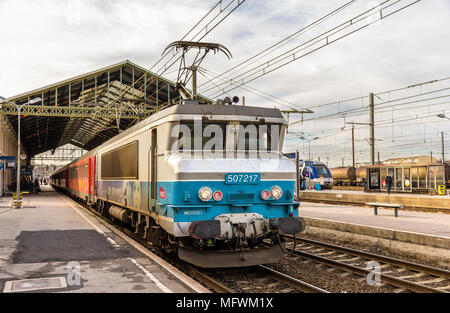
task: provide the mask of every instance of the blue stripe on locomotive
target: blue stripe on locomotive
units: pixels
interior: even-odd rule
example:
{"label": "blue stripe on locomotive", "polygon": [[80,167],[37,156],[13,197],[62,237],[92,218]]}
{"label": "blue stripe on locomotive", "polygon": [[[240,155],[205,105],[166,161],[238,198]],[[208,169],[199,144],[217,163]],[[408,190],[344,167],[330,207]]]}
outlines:
{"label": "blue stripe on locomotive", "polygon": [[[158,182],[157,193],[158,197],[157,204],[158,214],[174,219],[174,222],[189,222],[213,219],[219,215],[233,213],[259,213],[265,218],[288,217],[292,206],[294,216],[298,216],[298,203],[293,203],[293,198],[295,185],[294,181],[262,181],[256,185],[228,185],[221,181],[174,181],[172,182]],[[130,208],[148,208],[148,196],[150,188],[150,182],[123,181],[100,181],[97,190],[99,197],[118,203]],[[223,194],[223,200],[218,202],[213,200],[206,202],[201,201],[198,196],[198,192],[203,187],[210,187],[213,191],[220,190]],[[263,190],[270,190],[274,185],[283,188],[283,195],[281,199],[265,201],[261,199],[260,195]],[[160,187],[165,190],[165,199],[160,198]],[[252,200],[248,197],[252,195]]]}
{"label": "blue stripe on locomotive", "polygon": [[[221,181],[190,181],[188,182],[162,182],[158,183],[158,191],[161,186],[166,192],[166,199],[158,198],[158,210],[167,211],[159,213],[165,213],[170,217],[175,217],[175,222],[191,222],[201,220],[210,220],[222,214],[237,213],[258,213],[262,215],[266,218],[285,217],[289,216],[290,208],[293,204],[294,182],[288,181],[262,181],[257,185],[227,185]],[[219,190],[223,193],[223,197],[222,201],[217,202],[213,200],[206,202],[201,201],[198,196],[198,191],[203,187],[209,187],[214,191]],[[260,194],[264,189],[269,190],[275,185],[280,186],[283,190],[283,195],[281,199],[265,201],[261,199]],[[298,204],[293,207],[293,214],[298,217]],[[253,194],[253,198],[244,199]],[[237,200],[231,199],[233,195]]]}

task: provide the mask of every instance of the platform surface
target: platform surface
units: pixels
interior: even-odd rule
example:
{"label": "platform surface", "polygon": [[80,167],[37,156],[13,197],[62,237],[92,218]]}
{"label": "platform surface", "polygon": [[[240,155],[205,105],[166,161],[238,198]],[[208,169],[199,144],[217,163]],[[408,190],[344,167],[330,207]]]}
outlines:
{"label": "platform surface", "polygon": [[[188,279],[190,286],[199,285],[186,276],[180,280],[178,274],[173,274],[156,262],[146,252],[142,253],[129,242],[114,232],[104,223],[66,198],[52,191],[51,187],[43,186],[43,192],[36,196],[29,196],[24,199],[24,208],[19,210],[8,209],[5,202],[0,203],[0,292],[16,291],[39,288],[31,292],[43,292],[146,293],[194,292],[182,279]],[[53,281],[26,281],[34,278],[53,278]],[[67,287],[58,288],[59,282],[56,278],[67,282]]]}
{"label": "platform surface", "polygon": [[374,209],[369,207],[360,206],[338,205],[322,203],[301,202],[299,211],[299,215],[303,217],[317,218],[346,223],[356,224],[374,227],[386,228],[395,230],[419,233],[450,238],[450,214],[428,213],[407,211],[399,210],[399,217],[394,217],[394,209],[385,209],[379,208],[377,217],[374,214]]}

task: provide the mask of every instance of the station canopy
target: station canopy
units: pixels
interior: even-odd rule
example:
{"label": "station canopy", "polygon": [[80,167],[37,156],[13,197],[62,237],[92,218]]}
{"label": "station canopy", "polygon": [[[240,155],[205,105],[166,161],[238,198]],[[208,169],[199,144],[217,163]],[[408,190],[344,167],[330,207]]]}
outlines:
{"label": "station canopy", "polygon": [[[10,101],[18,105],[23,105],[21,111],[21,137],[22,143],[30,157],[57,148],[66,144],[71,144],[89,151],[162,108],[178,103],[181,99],[175,83],[153,73],[127,60],[123,62],[63,81],[9,98]],[[6,114],[17,133],[17,106],[9,103],[1,103],[0,112]],[[209,99],[199,96],[200,103],[210,103]],[[36,103],[36,99],[42,99]]]}

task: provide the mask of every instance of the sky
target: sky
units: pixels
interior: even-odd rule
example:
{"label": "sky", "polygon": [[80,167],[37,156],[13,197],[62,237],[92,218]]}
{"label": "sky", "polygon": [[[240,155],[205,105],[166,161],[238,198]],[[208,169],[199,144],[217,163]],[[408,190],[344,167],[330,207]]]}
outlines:
{"label": "sky", "polygon": [[[357,111],[357,115],[343,117],[341,113],[325,119],[321,116],[368,106],[368,93],[379,93],[434,80],[450,77],[450,2],[446,0],[423,0],[408,8],[260,78],[246,85],[282,99],[275,102],[257,95],[247,89],[235,89],[226,95],[246,96],[246,105],[286,108],[312,108],[314,114],[305,114],[303,123],[297,123],[290,127],[291,134],[285,144],[285,152],[299,150],[305,159],[308,154],[308,142],[297,137],[320,138],[311,142],[312,158],[328,162],[331,167],[351,163],[351,126],[345,122],[368,123],[368,109]],[[168,44],[181,38],[217,2],[210,0],[160,1],[138,0],[0,0],[1,47],[0,52],[0,96],[9,97],[128,59],[149,69],[158,59]],[[274,1],[264,0],[246,0],[243,4],[206,37],[204,41],[222,43],[234,54],[231,62],[223,55],[209,55],[201,67],[220,74],[348,2],[340,0],[317,1],[295,0]],[[394,107],[378,105],[375,117],[376,151],[380,153],[382,159],[414,155],[428,155],[432,150],[434,157],[441,154],[440,132],[444,132],[446,150],[450,149],[450,120],[436,117],[435,112],[450,114],[446,91],[431,94],[443,98],[406,104]],[[270,59],[306,41],[379,3],[372,0],[360,0],[317,27],[290,42],[266,58]],[[449,87],[450,79],[400,91],[377,95],[375,104]],[[356,125],[356,162],[367,162],[369,149],[367,141],[369,134],[367,125]],[[318,105],[366,96],[360,99],[327,106]],[[301,115],[289,116],[291,122],[300,121]],[[411,98],[412,103],[430,96]],[[176,74],[169,71],[167,77],[174,80]],[[205,77],[199,76],[200,84],[206,81]],[[205,92],[209,97],[215,93]]]}

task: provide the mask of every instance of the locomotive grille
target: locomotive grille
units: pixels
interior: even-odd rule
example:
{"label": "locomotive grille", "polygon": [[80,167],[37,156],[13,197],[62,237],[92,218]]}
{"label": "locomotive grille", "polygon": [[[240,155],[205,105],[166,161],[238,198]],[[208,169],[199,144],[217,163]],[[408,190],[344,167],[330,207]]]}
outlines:
{"label": "locomotive grille", "polygon": [[254,199],[254,194],[252,193],[230,193],[229,196],[229,200],[232,201],[253,201]]}

